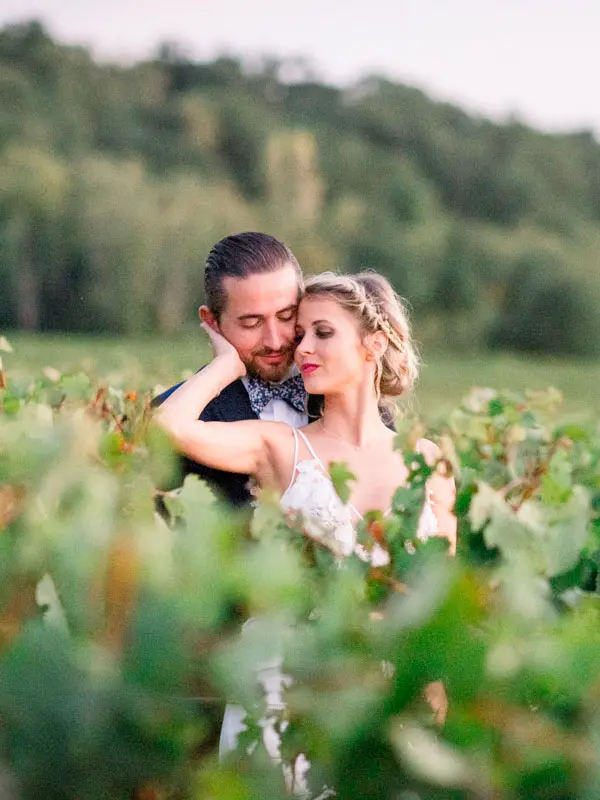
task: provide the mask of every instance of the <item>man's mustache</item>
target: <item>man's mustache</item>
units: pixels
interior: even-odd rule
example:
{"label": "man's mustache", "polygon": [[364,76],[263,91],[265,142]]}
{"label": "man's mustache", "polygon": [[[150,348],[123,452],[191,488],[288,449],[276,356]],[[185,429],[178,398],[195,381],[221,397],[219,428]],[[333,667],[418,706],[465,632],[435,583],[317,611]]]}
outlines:
{"label": "man's mustache", "polygon": [[295,348],[295,345],[296,344],[292,343],[286,347],[275,350],[268,348],[262,349],[253,353],[253,357],[265,356],[269,356],[280,355],[282,356],[294,353]]}

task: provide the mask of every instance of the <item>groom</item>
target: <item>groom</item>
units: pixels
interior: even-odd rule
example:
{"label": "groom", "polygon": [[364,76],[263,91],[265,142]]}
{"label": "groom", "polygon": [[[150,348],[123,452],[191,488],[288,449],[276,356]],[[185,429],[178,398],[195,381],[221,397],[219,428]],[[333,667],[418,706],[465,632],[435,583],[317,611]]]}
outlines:
{"label": "groom", "polygon": [[[199,313],[201,320],[220,332],[237,350],[247,369],[247,375],[226,387],[203,411],[200,418],[205,421],[238,421],[259,418],[265,420],[283,421],[295,427],[306,425],[309,417],[319,417],[320,400],[316,397],[307,397],[300,377],[293,363],[296,317],[303,281],[301,269],[294,255],[287,246],[273,237],[264,233],[248,232],[226,237],[213,246],[207,258],[204,275],[206,305],[200,307]],[[182,478],[191,472],[207,481],[221,498],[238,507],[250,502],[249,476],[224,472],[206,467],[183,457],[181,461]],[[159,405],[181,384],[177,384],[155,398],[153,405]]]}

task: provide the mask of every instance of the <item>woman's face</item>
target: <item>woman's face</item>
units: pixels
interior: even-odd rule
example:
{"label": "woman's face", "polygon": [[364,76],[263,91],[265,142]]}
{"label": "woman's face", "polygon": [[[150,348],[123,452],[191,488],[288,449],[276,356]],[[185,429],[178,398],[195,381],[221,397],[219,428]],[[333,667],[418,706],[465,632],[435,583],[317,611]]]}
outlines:
{"label": "woman's face", "polygon": [[358,321],[335,301],[326,297],[312,296],[303,299],[299,305],[297,321],[297,346],[294,358],[303,378],[306,389],[309,394],[333,394],[345,392],[350,385],[360,384],[365,379],[369,355],[367,348],[363,345]]}

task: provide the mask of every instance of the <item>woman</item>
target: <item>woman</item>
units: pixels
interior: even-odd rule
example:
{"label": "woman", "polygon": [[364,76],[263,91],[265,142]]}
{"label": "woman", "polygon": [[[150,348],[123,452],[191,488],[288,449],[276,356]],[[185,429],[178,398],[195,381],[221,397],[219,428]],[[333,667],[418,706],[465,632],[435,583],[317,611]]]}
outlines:
{"label": "woman", "polygon": [[[323,417],[297,431],[285,423],[254,420],[221,423],[199,421],[200,413],[228,384],[245,375],[245,367],[234,348],[215,330],[203,324],[214,346],[215,358],[208,366],[188,380],[163,403],[156,415],[158,423],[169,433],[179,451],[195,461],[220,470],[252,475],[260,487],[278,490],[284,510],[303,519],[308,533],[321,537],[339,555],[349,555],[355,547],[354,527],[367,510],[389,511],[395,489],[406,482],[408,471],[401,452],[394,448],[395,434],[381,421],[380,405],[408,392],[416,378],[418,362],[405,309],[387,280],[377,273],[367,272],[350,277],[326,273],[308,278],[298,311],[295,362],[301,372],[307,393],[324,396]],[[453,481],[436,472],[429,482],[427,504],[421,521],[420,536],[446,536],[454,553],[456,533]],[[356,477],[349,504],[342,505],[326,472],[329,462],[345,462]],[[433,443],[422,438],[416,446],[430,464],[435,464],[439,451]],[[373,557],[385,560],[385,554],[374,550]]]}

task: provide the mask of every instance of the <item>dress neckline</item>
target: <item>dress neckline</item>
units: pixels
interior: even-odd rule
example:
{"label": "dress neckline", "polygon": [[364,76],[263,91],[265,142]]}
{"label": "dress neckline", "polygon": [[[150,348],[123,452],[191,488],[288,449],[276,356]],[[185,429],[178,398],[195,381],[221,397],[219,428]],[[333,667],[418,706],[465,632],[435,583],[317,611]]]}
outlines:
{"label": "dress neckline", "polygon": [[[290,483],[287,488],[286,492],[290,490],[295,480],[298,468],[301,463],[314,462],[320,467],[320,473],[330,484],[335,493],[335,488],[332,480],[323,462],[314,449],[305,433],[301,429],[292,428],[295,441],[294,466]],[[298,435],[301,437],[313,459],[306,459],[298,460]],[[350,500],[344,505],[348,508],[357,516],[360,521],[364,521],[364,516]],[[392,511],[391,505],[382,515],[386,518]]]}

